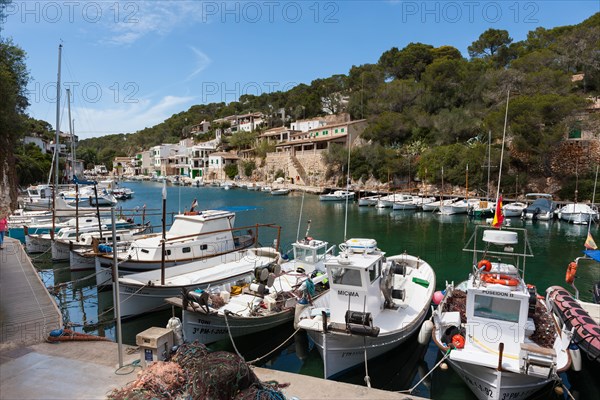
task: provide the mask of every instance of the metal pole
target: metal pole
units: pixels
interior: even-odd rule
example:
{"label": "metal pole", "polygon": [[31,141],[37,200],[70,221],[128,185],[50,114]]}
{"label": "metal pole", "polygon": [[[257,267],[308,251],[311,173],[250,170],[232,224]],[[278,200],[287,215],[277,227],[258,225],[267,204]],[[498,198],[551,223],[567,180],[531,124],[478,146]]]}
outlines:
{"label": "metal pole", "polygon": [[166,178],[163,182],[162,200],[163,198],[162,207],[162,233],[161,270],[161,285],[165,285],[165,256],[166,252],[165,248],[166,244]]}
{"label": "metal pole", "polygon": [[76,222],[75,220],[76,226],[76,240],[78,243],[79,239],[79,222],[78,217],[79,217],[78,213],[79,203],[79,197],[78,184],[76,184],[75,189],[76,189],[75,200],[75,210]]}
{"label": "metal pole", "polygon": [[60,122],[60,103],[61,81],[61,62],[62,44],[59,45],[58,60],[57,88],[56,113],[56,121],[55,144],[55,181],[54,181],[56,189],[54,195],[58,195],[59,169],[59,144]]}
{"label": "metal pole", "polygon": [[75,163],[73,153],[74,146],[73,139],[73,130],[71,117],[70,94],[70,90],[68,87],[66,90],[67,95],[68,107],[69,129],[69,131],[71,139],[71,163],[70,176],[70,180],[72,180],[74,175],[75,175],[74,170],[74,165]]}
{"label": "metal pole", "polygon": [[116,238],[115,210],[113,205],[111,208],[112,232],[113,258],[112,274],[113,278],[114,307],[117,326],[117,335],[118,351],[119,367],[123,367],[122,338],[121,318],[120,309],[120,301],[118,267],[117,247]]}
{"label": "metal pole", "polygon": [[[95,183],[94,185],[94,192],[96,204],[96,213],[99,229],[99,235],[101,242],[103,238],[102,231],[102,227],[100,215],[98,199],[97,191],[97,187]],[[115,221],[113,219],[113,227]]]}

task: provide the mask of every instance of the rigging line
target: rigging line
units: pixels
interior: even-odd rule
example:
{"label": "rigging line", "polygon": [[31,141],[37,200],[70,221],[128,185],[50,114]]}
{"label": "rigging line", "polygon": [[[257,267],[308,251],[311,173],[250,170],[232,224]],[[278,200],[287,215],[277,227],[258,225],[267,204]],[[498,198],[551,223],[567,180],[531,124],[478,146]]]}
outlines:
{"label": "rigging line", "polygon": [[347,239],[347,235],[348,213],[349,194],[350,184],[350,148],[351,150],[350,143],[351,139],[349,131],[347,134],[348,153],[347,168],[347,174],[346,181],[347,179],[346,188],[346,197],[345,212],[344,235],[344,243]]}
{"label": "rigging line", "polygon": [[505,139],[507,127],[508,114],[508,110],[510,95],[510,88],[507,92],[507,98],[506,103],[505,116],[503,134],[501,152],[501,154],[499,166],[499,175],[497,188],[496,203],[497,204],[499,199],[500,191],[500,185],[502,172],[503,158],[504,149],[505,143]]}
{"label": "rigging line", "polygon": [[300,228],[302,215],[303,211],[303,207],[305,195],[305,193],[307,192],[303,191],[301,204],[299,216],[297,232],[296,241],[297,243],[299,239]]}
{"label": "rigging line", "polygon": [[[596,190],[598,175],[599,165],[597,165],[595,177],[594,190],[593,189],[592,203],[592,207],[594,207],[595,198]],[[588,224],[588,235],[589,237],[591,226],[591,224],[594,218],[592,217],[594,216],[590,216]]]}

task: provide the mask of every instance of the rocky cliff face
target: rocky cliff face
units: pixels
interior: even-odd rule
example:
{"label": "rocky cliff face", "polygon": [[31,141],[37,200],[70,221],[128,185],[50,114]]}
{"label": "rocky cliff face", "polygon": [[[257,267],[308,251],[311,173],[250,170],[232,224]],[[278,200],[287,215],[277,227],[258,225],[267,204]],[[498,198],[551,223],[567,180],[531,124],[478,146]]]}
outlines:
{"label": "rocky cliff face", "polygon": [[17,207],[17,178],[16,173],[14,152],[12,150],[15,146],[11,143],[9,143],[10,138],[0,138],[0,148],[7,149],[9,151],[0,151],[0,214],[3,214],[8,211]]}

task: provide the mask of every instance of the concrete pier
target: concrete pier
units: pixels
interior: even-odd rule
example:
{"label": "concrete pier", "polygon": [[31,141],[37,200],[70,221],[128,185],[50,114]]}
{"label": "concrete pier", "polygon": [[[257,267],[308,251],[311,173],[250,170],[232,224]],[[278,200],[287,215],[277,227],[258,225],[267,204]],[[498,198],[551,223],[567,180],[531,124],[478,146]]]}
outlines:
{"label": "concrete pier", "polygon": [[[141,357],[137,348],[129,346],[123,348],[123,368],[118,367],[118,344],[106,341],[62,342],[55,343],[45,342],[49,332],[61,327],[62,321],[60,313],[53,299],[48,293],[20,242],[10,238],[5,241],[5,248],[0,251],[0,324],[1,328],[0,347],[0,399],[74,399],[105,399],[112,390],[120,388],[135,379],[141,368],[134,364]],[[420,399],[412,396],[296,374],[261,368],[252,368],[261,381],[275,381],[290,384],[282,390],[287,399],[312,400],[320,399],[341,400],[395,400]]]}

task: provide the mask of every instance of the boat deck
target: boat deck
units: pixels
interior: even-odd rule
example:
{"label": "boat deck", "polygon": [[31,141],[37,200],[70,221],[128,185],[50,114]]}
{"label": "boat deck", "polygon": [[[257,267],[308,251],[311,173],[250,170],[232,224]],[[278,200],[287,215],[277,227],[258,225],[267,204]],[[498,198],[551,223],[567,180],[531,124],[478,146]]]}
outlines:
{"label": "boat deck", "polygon": [[46,290],[29,258],[26,254],[22,245],[17,239],[5,238],[4,249],[0,250],[0,324],[1,328],[0,335],[0,347],[12,347],[16,345],[28,345],[45,341],[49,332],[62,326],[62,317],[54,301]]}

